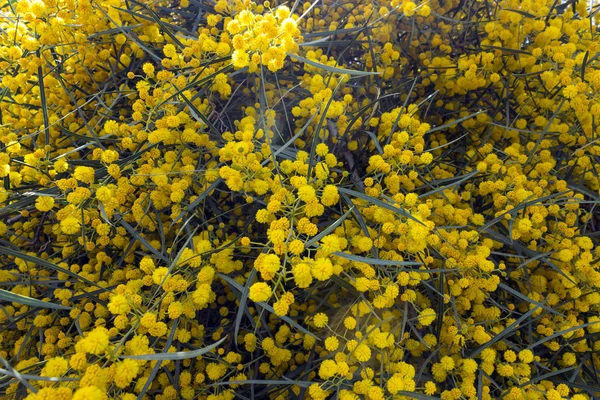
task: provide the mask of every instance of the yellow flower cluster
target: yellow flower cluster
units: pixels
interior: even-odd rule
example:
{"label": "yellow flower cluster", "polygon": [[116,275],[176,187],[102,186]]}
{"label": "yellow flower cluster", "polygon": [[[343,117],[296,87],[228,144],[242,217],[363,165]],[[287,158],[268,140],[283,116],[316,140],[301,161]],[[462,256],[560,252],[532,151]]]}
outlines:
{"label": "yellow flower cluster", "polygon": [[227,400],[238,398],[382,399],[592,399],[598,394],[596,370],[600,367],[600,277],[597,206],[600,195],[600,66],[597,34],[600,12],[583,1],[561,4],[548,0],[502,0],[498,2],[379,0],[300,2],[234,0],[161,2],[113,0],[18,0],[3,5],[0,26],[0,274],[1,280],[0,355],[5,373],[0,393],[3,398],[86,400],[141,398]]}
{"label": "yellow flower cluster", "polygon": [[239,13],[230,21],[226,24],[225,29],[230,35],[233,49],[232,58],[233,65],[237,70],[248,66],[248,72],[252,73],[257,71],[260,65],[266,66],[271,72],[275,72],[283,68],[285,58],[288,52],[294,53],[298,51],[298,46],[296,42],[300,35],[296,20],[287,6],[279,6],[275,10],[261,14],[256,14],[249,10],[244,10]]}

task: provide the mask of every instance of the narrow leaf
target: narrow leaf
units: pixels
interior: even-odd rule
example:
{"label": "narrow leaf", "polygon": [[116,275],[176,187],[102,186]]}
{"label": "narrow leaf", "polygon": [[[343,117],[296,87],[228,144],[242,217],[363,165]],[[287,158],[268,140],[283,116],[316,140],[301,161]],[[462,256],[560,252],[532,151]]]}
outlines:
{"label": "narrow leaf", "polygon": [[510,325],[504,330],[500,333],[495,336],[489,341],[485,343],[471,353],[467,358],[474,358],[484,350],[507,336],[511,333],[518,328],[521,323],[529,318],[540,306],[536,306],[524,314],[517,320]]}
{"label": "narrow leaf", "polygon": [[101,289],[107,290],[96,283],[81,276],[71,271],[61,267],[53,263],[34,256],[29,255],[19,251],[0,245],[0,254],[4,254],[10,256],[16,257],[43,267],[63,273],[82,282],[87,284]]}
{"label": "narrow leaf", "polygon": [[464,182],[478,174],[479,172],[478,170],[474,170],[469,173],[464,175],[458,180],[450,184],[443,186],[437,188],[429,192],[419,195],[418,198],[421,199],[432,195],[443,191],[450,188],[458,186]]}
{"label": "narrow leaf", "polygon": [[149,361],[156,360],[168,361],[173,360],[181,360],[198,357],[211,351],[216,348],[224,342],[227,338],[227,335],[218,341],[210,345],[200,349],[192,351],[181,352],[165,353],[152,354],[138,355],[126,355],[118,357],[124,359],[133,359]]}
{"label": "narrow leaf", "polygon": [[[320,338],[300,325],[290,318],[286,316],[277,316],[291,325],[295,328],[304,333],[309,335],[318,340]],[[230,277],[219,272],[218,276],[225,281],[230,284],[230,286],[234,288],[241,293],[244,289],[238,282],[234,280]],[[271,313],[276,315],[273,308],[268,304],[264,302],[256,302],[255,304],[265,309]]]}
{"label": "narrow leaf", "polygon": [[[376,265],[387,266],[391,265],[396,266],[419,266],[423,263],[412,261],[408,261],[388,260],[378,259],[359,256],[352,254],[340,252],[334,252],[333,255],[348,259],[353,261],[360,262],[372,265]],[[424,270],[422,272],[428,272],[430,271]]]}
{"label": "narrow leaf", "polygon": [[538,341],[528,346],[527,349],[533,349],[538,346],[544,343],[552,340],[567,333],[581,329],[586,328],[592,325],[600,324],[600,321],[594,321],[566,329],[559,331]]}
{"label": "narrow leaf", "polygon": [[528,18],[535,19],[537,19],[538,18],[534,15],[521,10],[509,8],[504,8],[504,11],[507,11],[516,13]]}
{"label": "narrow leaf", "polygon": [[502,282],[498,284],[498,287],[508,292],[514,296],[522,300],[527,302],[527,303],[535,305],[536,307],[540,307],[549,312],[559,315],[564,315],[550,307],[549,307],[542,303],[536,301],[523,294],[517,290],[513,289]]}
{"label": "narrow leaf", "polygon": [[400,391],[396,394],[406,396],[409,398],[425,400],[439,400],[439,398],[435,397],[429,396],[415,392],[404,391]]}
{"label": "narrow leaf", "polygon": [[241,323],[243,316],[246,311],[247,307],[247,303],[249,295],[250,285],[253,283],[257,273],[255,268],[253,268],[243,289],[243,290],[240,294],[240,300],[239,298],[240,305],[237,312],[235,323],[234,332],[236,343],[237,345],[237,340]]}
{"label": "narrow leaf", "polygon": [[[530,380],[518,386],[519,387],[526,387],[534,384],[540,381],[545,380],[554,376],[562,374],[570,371],[576,368],[575,366],[571,366],[566,368],[555,371],[549,372],[548,373],[537,376],[536,376]],[[570,382],[562,382],[564,383],[568,383],[566,384],[571,385],[574,383]]]}
{"label": "narrow leaf", "polygon": [[212,383],[205,386],[210,387],[221,386],[236,385],[295,385],[306,388],[310,386],[313,382],[309,381],[281,380],[232,380],[230,381],[225,381]]}
{"label": "narrow leaf", "polygon": [[167,263],[167,258],[156,249],[144,238],[126,221],[121,217],[120,224],[132,235],[134,239],[138,241],[147,249],[152,253],[158,258]]}
{"label": "narrow leaf", "polygon": [[332,224],[313,238],[309,240],[304,244],[305,248],[312,246],[324,237],[336,229],[353,211],[354,207],[351,207],[346,213],[339,218]]}
{"label": "narrow leaf", "polygon": [[222,182],[222,178],[218,178],[187,207],[174,219],[169,228],[170,228],[175,224],[182,218],[183,218],[186,213],[194,209]]}
{"label": "narrow leaf", "polygon": [[379,72],[369,72],[359,71],[325,65],[305,58],[295,54],[287,53],[290,58],[293,58],[315,67],[319,68],[332,73],[346,74],[356,76],[360,76],[379,75]]}
{"label": "narrow leaf", "polygon": [[[43,117],[44,125],[45,145],[49,145],[50,141],[49,120],[49,116],[48,112],[47,101],[45,93],[45,88],[43,80],[43,74],[42,67],[41,64],[38,68],[38,82],[40,94],[40,98]],[[40,57],[40,53],[38,49],[37,57]]]}
{"label": "narrow leaf", "polygon": [[60,310],[71,310],[72,308],[49,302],[46,302],[25,296],[1,289],[0,290],[0,300],[2,301],[13,302],[30,306],[34,307],[55,309]]}
{"label": "narrow leaf", "polygon": [[518,54],[527,55],[531,56],[533,54],[531,53],[523,50],[497,46],[489,45],[482,45],[483,48],[487,48],[497,50],[499,50],[505,53],[514,54]]}
{"label": "narrow leaf", "polygon": [[403,209],[399,208],[367,195],[350,189],[342,188],[338,188],[338,191],[355,197],[360,198],[380,207],[385,208],[389,210],[400,214],[424,226],[424,223],[413,216]]}
{"label": "narrow leaf", "polygon": [[485,110],[481,110],[469,115],[456,120],[451,121],[443,125],[429,129],[426,133],[426,135],[434,132],[446,129],[452,126],[474,117],[478,115],[479,114],[486,112]]}
{"label": "narrow leaf", "polygon": [[[150,388],[151,384],[153,383],[156,376],[161,367],[163,360],[157,360],[141,391],[139,393],[136,400],[141,400],[145,397],[146,393]],[[173,322],[170,333],[165,344],[163,348],[165,350],[169,349],[171,345],[180,320],[177,317]]]}
{"label": "narrow leaf", "polygon": [[[59,377],[50,377],[28,374],[20,374],[20,378],[21,377],[27,380],[33,380],[51,382],[64,382],[68,381],[72,382],[79,381],[79,378]],[[13,373],[8,370],[0,369],[0,374],[1,374],[16,378]]]}
{"label": "narrow leaf", "polygon": [[131,25],[125,26],[121,26],[97,32],[94,33],[87,36],[87,40],[91,40],[100,36],[107,35],[111,35],[125,31],[130,31],[144,26],[141,24],[133,24]]}
{"label": "narrow leaf", "polygon": [[589,52],[590,51],[586,51],[586,52],[583,59],[581,69],[581,77],[582,81],[585,81],[585,72],[588,60]]}
{"label": "narrow leaf", "polygon": [[153,21],[161,27],[162,31],[168,35],[177,47],[181,49],[185,48],[185,47],[174,34],[169,28],[174,25],[170,24],[165,24],[161,19],[150,7],[143,3],[133,0],[128,0],[131,2],[141,7],[147,11],[151,16]]}

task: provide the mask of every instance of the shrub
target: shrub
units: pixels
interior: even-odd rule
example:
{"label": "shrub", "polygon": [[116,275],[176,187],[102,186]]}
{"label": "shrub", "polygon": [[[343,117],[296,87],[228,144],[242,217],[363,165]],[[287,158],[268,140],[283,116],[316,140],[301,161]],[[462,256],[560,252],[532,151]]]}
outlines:
{"label": "shrub", "polygon": [[18,399],[205,399],[262,398],[353,399],[413,398],[470,399],[591,399],[599,396],[600,277],[598,240],[600,77],[597,6],[581,1],[371,1],[288,3],[273,1],[17,0],[4,4],[1,24],[0,169],[1,328],[2,397]]}

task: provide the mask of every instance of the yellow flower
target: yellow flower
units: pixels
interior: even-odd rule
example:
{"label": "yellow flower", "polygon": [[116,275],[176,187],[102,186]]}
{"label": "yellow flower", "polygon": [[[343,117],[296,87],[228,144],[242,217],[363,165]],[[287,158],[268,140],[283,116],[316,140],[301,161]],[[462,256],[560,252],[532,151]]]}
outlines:
{"label": "yellow flower", "polygon": [[112,297],[107,307],[109,311],[113,314],[117,315],[121,314],[125,314],[129,312],[131,308],[127,299],[123,294],[117,294]]}
{"label": "yellow flower", "polygon": [[78,389],[74,394],[71,400],[108,400],[107,394],[102,390],[96,386],[90,386]]}
{"label": "yellow flower", "polygon": [[281,22],[281,27],[280,31],[286,35],[290,36],[291,37],[295,37],[300,35],[300,30],[299,30],[295,20],[289,17],[288,17]]}
{"label": "yellow flower", "polygon": [[[316,147],[316,154],[322,157],[326,156],[327,155],[329,151],[329,147],[324,143],[319,143]],[[321,81],[322,81],[322,77],[319,75],[315,75],[315,77],[321,77]]]}
{"label": "yellow flower", "polygon": [[344,322],[344,327],[345,325],[346,329],[352,330],[356,328],[357,322],[355,318],[353,317],[346,317],[343,322]]}
{"label": "yellow flower", "polygon": [[432,381],[427,381],[425,384],[425,394],[429,396],[431,396],[436,393],[437,389],[435,383]]}
{"label": "yellow flower", "polygon": [[314,317],[314,325],[318,328],[322,328],[326,326],[329,320],[326,314],[322,313],[316,313]]}
{"label": "yellow flower", "polygon": [[310,185],[306,185],[299,188],[298,193],[298,197],[303,201],[306,203],[310,203],[316,199],[315,189],[311,186]]}
{"label": "yellow flower", "polygon": [[511,365],[507,364],[501,364],[496,366],[496,370],[499,375],[503,377],[509,377],[513,375],[514,373],[514,369]]}
{"label": "yellow flower", "polygon": [[69,363],[70,367],[76,370],[82,370],[87,367],[87,359],[86,354],[78,352],[71,356]]}
{"label": "yellow flower", "polygon": [[209,363],[206,367],[206,372],[209,378],[210,379],[214,381],[219,379],[224,376],[227,371],[227,365],[225,364]]}
{"label": "yellow flower", "polygon": [[337,187],[333,185],[326,185],[321,196],[321,203],[325,206],[332,206],[338,202],[339,200],[339,195]]}
{"label": "yellow flower", "polygon": [[444,356],[440,361],[440,365],[444,368],[445,371],[450,371],[453,369],[454,369],[455,364],[453,359],[452,358],[448,356]]}
{"label": "yellow flower", "polygon": [[508,362],[515,362],[517,358],[517,356],[515,352],[511,350],[506,350],[503,355],[505,360]]}
{"label": "yellow flower", "polygon": [[72,204],[77,205],[81,203],[87,199],[91,196],[91,192],[88,188],[82,187],[77,187],[76,189],[67,195],[67,201]]}
{"label": "yellow flower", "polygon": [[290,242],[288,246],[288,250],[291,254],[295,255],[299,255],[303,253],[304,251],[304,244],[301,240],[297,239],[295,239]]}
{"label": "yellow flower", "polygon": [[211,266],[203,266],[197,275],[197,280],[199,284],[208,284],[212,283],[213,280],[215,275],[215,269]]}
{"label": "yellow flower", "polygon": [[160,337],[165,335],[167,331],[167,327],[165,323],[163,322],[157,322],[157,323],[150,327],[149,330],[149,334],[156,337]]}
{"label": "yellow flower", "polygon": [[368,361],[371,357],[371,350],[367,345],[363,344],[359,344],[355,349],[354,351],[354,355],[356,359],[360,362],[364,362]]}
{"label": "yellow flower", "polygon": [[[346,376],[348,373],[350,368],[348,364],[344,361],[338,360],[336,360],[337,364],[337,374],[341,376]],[[336,353],[339,354],[341,353]]]}
{"label": "yellow flower", "polygon": [[68,361],[61,357],[57,357],[47,360],[46,364],[42,370],[41,376],[52,377],[61,377],[68,370],[69,366]]}
{"label": "yellow flower", "polygon": [[407,379],[405,375],[401,373],[396,373],[390,377],[387,383],[387,387],[388,391],[392,394],[396,394],[401,391],[410,391],[414,390],[414,381],[411,379]]}
{"label": "yellow flower", "polygon": [[155,324],[156,324],[157,317],[155,313],[146,312],[142,317],[140,320],[140,324],[144,327],[149,328]]}
{"label": "yellow flower", "polygon": [[281,316],[286,316],[289,310],[289,304],[286,302],[281,300],[279,301],[278,301],[273,304],[273,308],[276,315]]}
{"label": "yellow flower", "polygon": [[154,77],[155,67],[150,63],[145,63],[142,67],[143,72],[149,77]]}
{"label": "yellow flower", "polygon": [[316,175],[318,179],[324,180],[328,178],[329,174],[329,169],[326,163],[322,162],[318,162],[320,163],[317,163],[314,169]]}
{"label": "yellow flower", "polygon": [[115,382],[116,386],[123,389],[129,385],[137,375],[139,371],[139,363],[135,360],[129,359],[125,359],[117,364],[115,371]]}
{"label": "yellow flower", "polygon": [[403,6],[403,11],[406,16],[413,16],[415,13],[416,5],[414,2],[410,1],[406,2],[405,2]]}
{"label": "yellow flower", "polygon": [[183,314],[184,308],[180,301],[174,301],[173,303],[169,304],[168,311],[169,318],[173,319],[177,318]]}
{"label": "yellow flower", "polygon": [[245,67],[249,65],[250,60],[249,55],[245,50],[235,50],[232,54],[232,58],[233,64],[236,69],[240,69]]}
{"label": "yellow flower", "polygon": [[339,341],[336,337],[332,336],[325,338],[325,348],[329,351],[336,351],[339,345]]}
{"label": "yellow flower", "polygon": [[197,289],[192,293],[192,300],[197,309],[202,309],[208,306],[209,303],[214,300],[215,293],[212,290],[211,286],[207,283],[203,283],[198,285]]}
{"label": "yellow flower", "polygon": [[286,238],[285,230],[281,229],[269,229],[267,232],[267,236],[272,243],[273,241],[273,244],[279,244],[284,242]]}
{"label": "yellow flower", "polygon": [[152,258],[148,256],[144,256],[140,262],[140,268],[144,273],[148,274],[152,274],[156,267]]}
{"label": "yellow flower", "polygon": [[419,163],[421,164],[428,165],[433,161],[433,155],[430,153],[429,152],[425,152],[420,155]]}
{"label": "yellow flower", "polygon": [[166,267],[158,267],[160,268],[156,268],[152,274],[152,277],[153,281],[156,285],[160,285],[168,274],[168,268]]}
{"label": "yellow flower", "polygon": [[257,344],[257,339],[255,335],[251,333],[247,333],[244,337],[244,341],[246,350],[250,352],[251,352],[255,351]]}
{"label": "yellow flower", "polygon": [[319,377],[323,379],[327,380],[332,377],[337,373],[337,366],[335,361],[334,360],[328,359],[329,360],[324,360],[321,364],[319,370]]}
{"label": "yellow flower", "polygon": [[370,251],[373,245],[373,242],[371,238],[362,236],[357,239],[355,245],[360,252],[365,252]]}
{"label": "yellow flower", "polygon": [[564,353],[562,357],[562,361],[566,366],[570,366],[575,364],[577,362],[577,358],[575,354],[571,352],[567,352],[569,353]]}
{"label": "yellow flower", "polygon": [[467,374],[473,374],[477,371],[478,367],[478,365],[476,361],[472,359],[464,359],[462,365],[462,370]]}
{"label": "yellow flower", "polygon": [[292,271],[294,278],[295,284],[300,288],[305,288],[309,287],[313,280],[311,272],[311,268],[309,264],[302,262],[293,266]]}
{"label": "yellow flower", "polygon": [[418,195],[415,193],[407,193],[405,197],[404,204],[409,207],[411,207],[415,205],[418,199]]}
{"label": "yellow flower", "polygon": [[230,54],[231,50],[231,48],[229,44],[228,43],[220,42],[217,46],[215,50],[215,52],[217,55],[222,57],[227,55]]}
{"label": "yellow flower", "polygon": [[333,264],[329,258],[317,258],[313,264],[312,263],[311,272],[312,276],[318,280],[323,281],[329,279],[333,274]]}
{"label": "yellow flower", "polygon": [[81,225],[79,220],[77,218],[73,217],[69,217],[61,221],[60,225],[62,232],[69,235],[78,233],[80,230]]}
{"label": "yellow flower", "polygon": [[578,93],[577,87],[574,85],[567,85],[563,90],[563,95],[567,98],[571,99],[575,97]]}
{"label": "yellow flower", "polygon": [[100,355],[105,351],[108,346],[109,342],[108,330],[102,327],[98,327],[91,331],[85,338],[81,340],[78,344],[83,351],[89,353],[96,355]]}
{"label": "yellow flower", "polygon": [[54,206],[55,202],[53,197],[47,196],[38,196],[35,205],[36,209],[42,212],[46,212],[51,210]]}
{"label": "yellow flower", "polygon": [[434,310],[430,308],[425,308],[427,309],[422,310],[419,315],[418,318],[419,323],[420,323],[424,326],[428,326],[436,320],[436,314]]}
{"label": "yellow flower", "polygon": [[94,182],[95,176],[95,172],[94,168],[90,167],[82,166],[77,166],[74,171],[73,176],[74,178],[84,183],[91,184]]}
{"label": "yellow flower", "polygon": [[426,17],[430,15],[431,11],[430,6],[426,4],[422,4],[417,12],[418,15],[424,17]]}
{"label": "yellow flower", "polygon": [[317,199],[316,198],[306,204],[305,209],[304,209],[306,217],[310,218],[323,215],[324,211],[325,211],[323,205],[319,203]]}
{"label": "yellow flower", "polygon": [[110,186],[102,186],[96,190],[96,196],[95,196],[100,202],[105,203],[109,203],[114,197],[114,192],[111,188]]}
{"label": "yellow flower", "polygon": [[342,249],[341,242],[339,236],[333,234],[325,236],[321,240],[321,245],[320,249],[325,253],[329,255],[329,254],[343,250]]}
{"label": "yellow flower", "polygon": [[253,284],[250,288],[249,297],[251,301],[258,302],[263,302],[269,299],[272,293],[271,287],[267,284],[263,282],[258,282]]}
{"label": "yellow flower", "polygon": [[564,249],[557,253],[557,255],[558,259],[564,262],[568,262],[572,260],[574,256],[572,251],[568,249]]}
{"label": "yellow flower", "polygon": [[286,6],[285,5],[281,5],[275,10],[275,14],[278,20],[283,20],[288,17],[289,17],[291,13],[290,9]]}
{"label": "yellow flower", "polygon": [[308,391],[311,397],[311,399],[318,400],[323,400],[328,396],[329,392],[326,391],[320,387],[318,383],[314,383],[309,386],[309,390]]}

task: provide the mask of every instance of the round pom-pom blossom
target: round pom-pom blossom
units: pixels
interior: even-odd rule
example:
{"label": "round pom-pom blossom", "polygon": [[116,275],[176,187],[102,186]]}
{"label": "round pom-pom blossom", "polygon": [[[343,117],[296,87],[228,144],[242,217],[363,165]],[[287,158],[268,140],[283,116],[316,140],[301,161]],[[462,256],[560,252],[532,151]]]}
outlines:
{"label": "round pom-pom blossom", "polygon": [[79,232],[81,226],[80,222],[77,218],[73,217],[69,217],[61,221],[60,225],[62,232],[69,235],[74,234]]}
{"label": "round pom-pom blossom", "polygon": [[418,321],[424,326],[427,326],[434,322],[436,318],[436,314],[435,311],[431,308],[424,308],[426,309],[422,310],[418,317]]}
{"label": "round pom-pom blossom", "polygon": [[250,287],[249,296],[250,299],[255,302],[263,302],[269,299],[272,293],[272,291],[269,285],[263,282],[257,282]]}
{"label": "round pom-pom blossom", "polygon": [[51,210],[54,206],[55,202],[53,197],[47,196],[38,196],[35,205],[36,209],[42,212],[46,212]]}

